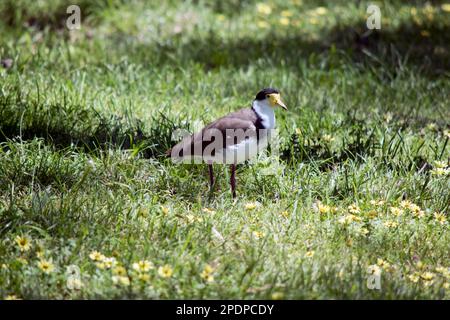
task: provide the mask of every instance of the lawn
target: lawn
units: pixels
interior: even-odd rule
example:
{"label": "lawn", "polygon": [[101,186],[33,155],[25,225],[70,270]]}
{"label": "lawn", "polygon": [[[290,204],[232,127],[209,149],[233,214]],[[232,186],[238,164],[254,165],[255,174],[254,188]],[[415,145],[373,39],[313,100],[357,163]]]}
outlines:
{"label": "lawn", "polygon": [[[450,299],[450,99],[450,3],[443,1],[376,1],[381,10],[381,30],[366,29],[368,1],[235,1],[77,1],[81,10],[81,30],[68,30],[66,7],[74,1],[3,0],[0,4],[0,244],[0,299],[372,299]],[[249,105],[259,90],[270,85],[279,89],[289,111],[277,110],[278,145],[237,168],[237,199],[233,201],[229,186],[230,168],[216,164],[217,179],[215,190],[209,191],[207,165],[173,164],[163,153],[176,143],[171,133],[178,128],[193,132],[219,116]]]}

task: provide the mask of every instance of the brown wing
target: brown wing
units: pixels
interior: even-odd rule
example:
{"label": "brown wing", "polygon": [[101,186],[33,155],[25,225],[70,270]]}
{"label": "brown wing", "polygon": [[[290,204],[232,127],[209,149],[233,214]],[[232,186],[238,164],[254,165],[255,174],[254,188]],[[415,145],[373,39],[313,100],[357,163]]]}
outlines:
{"label": "brown wing", "polygon": [[222,146],[224,147],[232,144],[236,144],[253,135],[256,135],[256,129],[255,124],[257,117],[252,109],[242,109],[220,118],[209,124],[200,131],[190,136],[186,137],[167,152],[167,155],[175,155],[178,157],[183,157],[185,152],[189,150],[189,155],[195,155],[200,156],[203,154],[203,150],[217,139],[222,139]]}

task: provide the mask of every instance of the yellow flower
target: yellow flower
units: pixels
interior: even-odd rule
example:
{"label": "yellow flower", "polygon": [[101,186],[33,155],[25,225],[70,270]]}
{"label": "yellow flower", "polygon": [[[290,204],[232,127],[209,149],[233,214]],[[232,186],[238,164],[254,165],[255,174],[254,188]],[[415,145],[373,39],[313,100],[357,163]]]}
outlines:
{"label": "yellow flower", "polygon": [[450,169],[440,168],[435,168],[431,170],[430,171],[432,175],[440,176],[447,175],[450,173]]}
{"label": "yellow flower", "polygon": [[310,258],[314,256],[315,252],[314,250],[309,250],[311,251],[307,251],[305,254],[305,257]]}
{"label": "yellow flower", "polygon": [[22,300],[19,298],[15,295],[8,295],[3,299],[6,300]]}
{"label": "yellow flower", "polygon": [[450,139],[450,130],[444,130],[443,133],[443,135]]}
{"label": "yellow flower", "polygon": [[54,271],[55,268],[52,262],[47,260],[46,260],[43,259],[38,262],[38,266],[44,273],[48,274]]}
{"label": "yellow flower", "polygon": [[446,168],[448,166],[446,162],[444,161],[434,161],[434,167],[439,168]]}
{"label": "yellow flower", "polygon": [[394,207],[390,207],[390,210],[393,215],[398,216],[402,215],[404,212],[404,210],[400,208]]}
{"label": "yellow flower", "polygon": [[130,279],[126,276],[112,276],[112,280],[114,284],[119,284],[125,286],[129,286],[130,284]]}
{"label": "yellow flower", "polygon": [[392,220],[388,221],[387,221],[383,223],[384,226],[388,228],[396,228],[398,225],[398,223],[394,221],[390,221]]}
{"label": "yellow flower", "polygon": [[214,276],[212,275],[202,275],[203,278],[208,282],[213,282],[214,280]]}
{"label": "yellow flower", "polygon": [[360,212],[360,208],[355,204],[351,204],[353,205],[348,206],[348,211],[353,214],[358,214]]}
{"label": "yellow flower", "polygon": [[256,240],[257,239],[262,239],[260,238],[264,237],[264,233],[263,233],[259,231],[253,231],[253,233],[252,233]]}
{"label": "yellow flower", "polygon": [[264,21],[258,21],[257,23],[257,27],[261,29],[266,29],[270,27],[270,24],[268,22]]}
{"label": "yellow flower", "polygon": [[425,272],[420,275],[420,276],[423,280],[428,281],[434,280],[433,279],[435,275],[434,274],[434,273],[429,272]]}
{"label": "yellow flower", "polygon": [[434,215],[435,218],[437,222],[438,222],[442,225],[446,223],[447,220],[445,215],[441,213],[435,212]]}
{"label": "yellow flower", "polygon": [[288,218],[289,216],[289,212],[287,211],[283,211],[279,213],[285,218]]}
{"label": "yellow flower", "polygon": [[380,258],[378,258],[377,261],[377,265],[381,267],[385,266],[387,263],[389,266],[389,263],[384,260]]}
{"label": "yellow flower", "polygon": [[441,267],[437,267],[435,268],[436,272],[437,272],[441,273],[444,277],[449,278],[450,278],[450,270],[449,268]]}
{"label": "yellow flower", "polygon": [[327,9],[324,7],[317,7],[314,12],[318,15],[325,15],[327,13]]}
{"label": "yellow flower", "polygon": [[210,282],[214,281],[214,278],[212,274],[214,271],[213,267],[208,264],[206,264],[203,270],[200,275],[202,279],[207,280],[205,281]]}
{"label": "yellow flower", "polygon": [[424,280],[423,283],[424,286],[429,286],[433,285],[434,281],[435,280]]}
{"label": "yellow flower", "polygon": [[347,214],[346,216],[342,217],[338,220],[339,223],[344,224],[350,224],[352,222],[360,222],[362,220],[361,217],[359,217],[355,215],[351,214]]}
{"label": "yellow flower", "polygon": [[143,282],[148,282],[150,279],[150,275],[146,273],[139,273],[138,275],[138,279]]}
{"label": "yellow flower", "polygon": [[330,206],[326,205],[320,204],[318,210],[319,208],[319,212],[323,214],[329,213],[331,210]]}
{"label": "yellow flower", "polygon": [[369,230],[367,228],[363,227],[360,229],[360,234],[364,235],[364,236],[368,234],[369,232]]}
{"label": "yellow flower", "polygon": [[410,204],[408,209],[415,213],[419,213],[417,212],[421,211],[421,208],[417,205],[413,203]]}
{"label": "yellow flower", "polygon": [[314,209],[320,213],[322,214],[326,214],[331,212],[331,207],[322,203],[321,201],[316,201],[316,203],[314,205]]}
{"label": "yellow flower", "polygon": [[89,254],[89,258],[94,261],[99,261],[99,262],[104,260],[106,257],[104,255],[97,251],[93,251]]}
{"label": "yellow flower", "polygon": [[258,3],[257,5],[257,9],[258,13],[262,14],[267,15],[271,14],[272,10],[271,6],[267,4],[263,3]]}
{"label": "yellow flower", "polygon": [[97,262],[94,264],[98,267],[96,268],[102,269],[106,269],[106,266],[104,262]]}
{"label": "yellow flower", "polygon": [[132,268],[136,271],[143,272],[147,272],[151,269],[153,268],[153,265],[150,261],[146,260],[143,260],[133,263]]}
{"label": "yellow flower", "polygon": [[271,296],[272,300],[282,300],[284,298],[284,294],[281,292],[273,292]]}
{"label": "yellow flower", "polygon": [[380,258],[378,258],[377,261],[377,265],[384,269],[385,270],[389,272],[391,269],[391,264],[388,262]]}
{"label": "yellow flower", "polygon": [[195,222],[195,216],[191,214],[188,214],[185,216],[188,222],[188,223],[192,223]]}
{"label": "yellow flower", "polygon": [[448,282],[447,282],[443,284],[443,288],[447,290],[448,289],[450,288],[450,283]]}
{"label": "yellow flower", "polygon": [[161,212],[165,215],[167,215],[169,213],[169,209],[167,207],[163,206],[161,206]]}
{"label": "yellow flower", "polygon": [[126,269],[122,266],[119,266],[115,267],[112,271],[113,274],[119,276],[126,276],[127,274],[127,273]]}
{"label": "yellow flower", "polygon": [[400,207],[404,208],[405,209],[409,209],[412,203],[412,202],[408,200],[404,200],[400,202]]}
{"label": "yellow flower", "polygon": [[104,264],[104,268],[109,269],[116,265],[117,263],[116,259],[113,257],[105,257],[102,262]]}
{"label": "yellow flower", "polygon": [[30,238],[29,238],[25,236],[21,237],[22,236],[17,236],[15,239],[16,242],[19,247],[20,251],[22,251],[22,252],[30,250],[31,246],[31,242]]}
{"label": "yellow flower", "polygon": [[288,26],[290,22],[289,18],[283,17],[279,19],[279,21],[281,25],[286,26]]}
{"label": "yellow flower", "polygon": [[251,203],[246,203],[245,205],[245,209],[248,210],[253,210],[257,207],[259,203],[257,202],[249,202]]}
{"label": "yellow flower", "polygon": [[208,273],[212,273],[214,270],[214,269],[211,265],[207,264],[206,264],[204,268],[204,272]]}
{"label": "yellow flower", "polygon": [[416,275],[416,274],[412,274],[407,276],[409,280],[413,282],[413,283],[417,283],[419,280],[419,276]]}
{"label": "yellow flower", "polygon": [[165,265],[158,268],[158,273],[161,277],[166,278],[170,278],[173,274],[173,270],[170,265],[166,265],[168,264]]}
{"label": "yellow flower", "polygon": [[441,9],[445,12],[450,12],[450,3],[446,3],[441,5]]}
{"label": "yellow flower", "polygon": [[370,204],[376,206],[380,206],[384,205],[385,202],[382,200],[370,200]]}
{"label": "yellow flower", "polygon": [[447,271],[446,268],[442,267],[436,267],[435,270],[440,273],[443,273]]}
{"label": "yellow flower", "polygon": [[328,134],[324,134],[322,137],[322,138],[324,141],[329,143],[330,142],[334,141],[335,139],[332,135]]}
{"label": "yellow flower", "polygon": [[416,16],[417,14],[417,9],[414,7],[413,6],[410,10],[411,15]]}
{"label": "yellow flower", "polygon": [[437,126],[436,123],[428,123],[426,126],[427,129],[431,131],[436,130]]}

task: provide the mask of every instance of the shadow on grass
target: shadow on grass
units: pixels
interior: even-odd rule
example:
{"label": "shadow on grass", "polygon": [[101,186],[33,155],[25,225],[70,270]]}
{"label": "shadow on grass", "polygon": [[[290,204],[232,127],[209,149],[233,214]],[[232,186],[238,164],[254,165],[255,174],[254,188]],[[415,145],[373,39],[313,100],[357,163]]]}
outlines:
{"label": "shadow on grass", "polygon": [[97,19],[100,11],[109,7],[116,7],[122,4],[121,0],[99,0],[95,1],[85,0],[77,0],[76,2],[69,0],[47,0],[42,2],[32,1],[2,0],[0,4],[0,16],[1,20],[6,26],[14,28],[20,28],[25,26],[29,26],[39,30],[47,29],[54,30],[61,30],[66,28],[66,22],[68,17],[67,8],[71,5],[78,5],[82,10],[82,17],[89,17],[90,20]]}
{"label": "shadow on grass", "polygon": [[[222,67],[233,68],[239,68],[248,66],[261,59],[266,59],[272,65],[287,65],[294,68],[299,66],[301,61],[320,64],[327,63],[325,67],[331,69],[338,65],[343,65],[351,63],[358,66],[364,71],[375,69],[380,70],[381,77],[394,78],[399,69],[405,66],[411,66],[421,74],[432,77],[441,75],[450,71],[450,28],[446,25],[430,25],[426,27],[411,23],[400,25],[397,29],[377,30],[366,30],[365,21],[361,21],[354,25],[337,26],[329,31],[324,31],[319,39],[311,39],[308,35],[294,34],[279,35],[271,34],[261,39],[253,38],[236,38],[225,42],[212,33],[207,38],[196,38],[186,42],[180,42],[176,40],[157,45],[139,45],[132,50],[136,50],[137,63],[146,64],[150,55],[154,55],[159,64],[172,64],[175,58],[182,65],[192,61],[202,64],[208,70]],[[335,49],[345,54],[342,58],[335,59],[331,56]],[[322,55],[329,59],[313,59],[318,55]],[[119,39],[127,35],[118,35]]]}
{"label": "shadow on grass", "polygon": [[86,152],[96,152],[109,148],[130,149],[146,158],[156,158],[164,156],[166,151],[172,147],[172,134],[175,129],[189,129],[185,118],[181,117],[172,119],[162,114],[154,115],[149,128],[144,129],[144,124],[138,119],[122,118],[115,116],[106,117],[93,110],[89,110],[81,106],[67,104],[64,100],[59,104],[45,104],[22,97],[17,87],[16,95],[0,95],[0,142],[18,137],[25,141],[35,138],[42,138],[59,148],[74,147]]}
{"label": "shadow on grass", "polygon": [[[133,59],[132,51],[137,50],[135,61],[144,64],[155,60],[162,64],[172,64],[175,58],[182,66],[183,62],[195,61],[204,65],[207,70],[223,66],[239,68],[253,63],[257,60],[266,58],[274,64],[285,64],[295,67],[302,60],[308,60],[312,54],[320,54],[329,55],[330,49],[334,47],[346,53],[348,58],[336,62],[340,64],[354,63],[359,65],[366,70],[380,67],[392,77],[400,67],[406,64],[416,67],[418,71],[426,75],[440,75],[450,71],[450,27],[443,19],[426,20],[420,25],[411,20],[396,27],[387,26],[377,31],[367,31],[365,19],[351,25],[338,25],[330,30],[324,29],[318,38],[311,39],[307,34],[301,34],[301,30],[293,27],[284,34],[269,34],[263,38],[237,37],[225,42],[212,32],[206,37],[195,37],[186,42],[176,36],[164,42],[126,47],[126,53]],[[0,7],[1,17],[6,26],[17,28],[27,25],[39,29],[61,30],[65,28],[66,9],[71,3],[66,0],[52,0],[47,7],[18,3],[14,0],[5,0]],[[118,8],[123,4],[121,0],[101,0],[95,2],[83,0],[77,2],[83,13],[85,25],[101,23],[101,12],[107,8]],[[244,8],[254,4],[254,1],[239,1],[233,0],[228,2],[212,1],[208,5],[214,12],[238,15]],[[117,31],[114,36],[118,43],[130,40],[130,34]],[[415,1],[415,5],[422,6],[429,1]],[[317,1],[315,5],[325,5],[324,1]],[[444,1],[431,1],[436,6]]]}

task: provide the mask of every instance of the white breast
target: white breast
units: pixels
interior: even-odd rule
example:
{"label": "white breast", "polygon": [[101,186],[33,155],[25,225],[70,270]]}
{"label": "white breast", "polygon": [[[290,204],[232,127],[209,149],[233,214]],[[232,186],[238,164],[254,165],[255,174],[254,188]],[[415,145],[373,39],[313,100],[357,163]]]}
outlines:
{"label": "white breast", "polygon": [[275,127],[275,116],[273,108],[270,106],[264,101],[259,101],[255,100],[253,103],[253,108],[258,115],[261,119],[262,125],[263,125],[265,129],[274,129]]}

